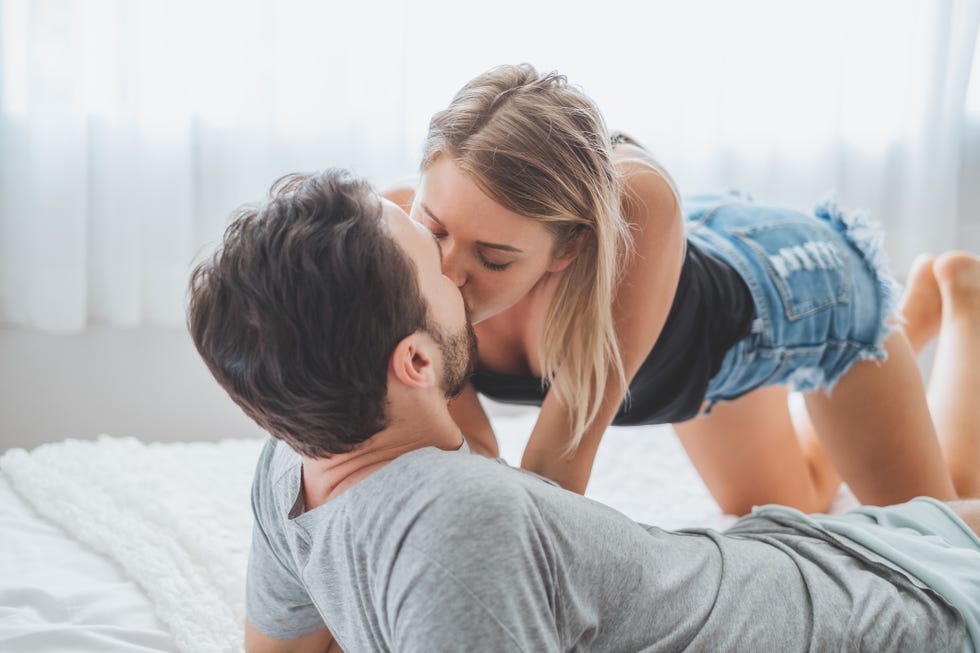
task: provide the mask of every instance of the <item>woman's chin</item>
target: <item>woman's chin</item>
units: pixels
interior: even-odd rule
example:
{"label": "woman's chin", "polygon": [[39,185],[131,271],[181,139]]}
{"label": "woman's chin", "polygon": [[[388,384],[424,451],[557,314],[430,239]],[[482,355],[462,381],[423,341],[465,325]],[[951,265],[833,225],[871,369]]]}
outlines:
{"label": "woman's chin", "polygon": [[471,312],[467,314],[467,318],[471,325],[475,326],[488,319],[494,315],[483,312]]}

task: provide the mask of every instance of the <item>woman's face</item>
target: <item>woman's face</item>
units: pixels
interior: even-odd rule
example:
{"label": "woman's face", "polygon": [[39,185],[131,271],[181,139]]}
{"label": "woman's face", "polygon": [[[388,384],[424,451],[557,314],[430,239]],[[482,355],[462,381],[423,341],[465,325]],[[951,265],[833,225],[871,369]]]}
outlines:
{"label": "woman's face", "polygon": [[466,301],[472,322],[476,324],[501,312],[517,303],[549,272],[556,272],[566,267],[573,257],[553,259],[554,237],[541,223],[509,211],[482,192],[477,185],[461,172],[449,157],[441,156],[423,172],[411,211],[411,217],[422,224],[436,236],[442,250],[442,273],[456,283]]}

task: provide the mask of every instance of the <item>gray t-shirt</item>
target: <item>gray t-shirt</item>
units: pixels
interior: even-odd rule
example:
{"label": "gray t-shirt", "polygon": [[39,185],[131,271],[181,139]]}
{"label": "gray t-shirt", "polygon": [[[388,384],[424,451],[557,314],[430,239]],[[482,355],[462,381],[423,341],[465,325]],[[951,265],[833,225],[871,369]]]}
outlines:
{"label": "gray t-shirt", "polygon": [[247,577],[247,615],[255,627],[270,637],[290,640],[327,625],[344,651],[696,651],[719,650],[744,651],[961,651],[965,632],[958,614],[934,592],[910,582],[902,573],[851,551],[818,529],[751,515],[723,534],[704,529],[670,532],[636,523],[614,510],[505,463],[470,454],[427,448],[406,453],[322,506],[303,511],[300,457],[281,442],[269,441],[260,458],[253,487],[254,535]]}

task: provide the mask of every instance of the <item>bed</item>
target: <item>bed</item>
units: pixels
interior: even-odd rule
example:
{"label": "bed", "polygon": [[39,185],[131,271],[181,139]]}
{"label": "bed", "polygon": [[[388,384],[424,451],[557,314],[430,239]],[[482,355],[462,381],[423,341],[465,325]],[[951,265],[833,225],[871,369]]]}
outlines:
{"label": "bed", "polygon": [[[263,441],[254,438],[190,443],[145,443],[135,439],[103,436],[96,440],[68,440],[27,450],[10,450],[0,460],[0,650],[10,653],[72,651],[191,651],[241,651],[245,570],[251,527],[249,492],[252,472]],[[601,445],[587,495],[643,522],[671,528],[699,525],[723,528],[735,519],[720,513],[669,426],[610,429]],[[516,465],[536,417],[536,412],[492,418],[504,458]],[[835,511],[854,503],[844,488],[835,501]]]}

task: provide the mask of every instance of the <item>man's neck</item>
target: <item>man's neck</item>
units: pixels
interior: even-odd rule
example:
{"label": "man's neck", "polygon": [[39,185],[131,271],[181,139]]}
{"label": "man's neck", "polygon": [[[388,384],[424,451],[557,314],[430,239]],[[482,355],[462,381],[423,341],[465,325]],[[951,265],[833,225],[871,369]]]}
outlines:
{"label": "man's neck", "polygon": [[435,447],[447,450],[458,450],[463,444],[462,435],[446,410],[443,415],[429,415],[428,419],[423,415],[409,413],[414,418],[405,420],[393,419],[390,426],[373,436],[354,451],[325,458],[303,458],[303,486],[305,510],[311,510],[338,496],[374,472],[380,469],[400,456],[415,450],[427,447]]}

